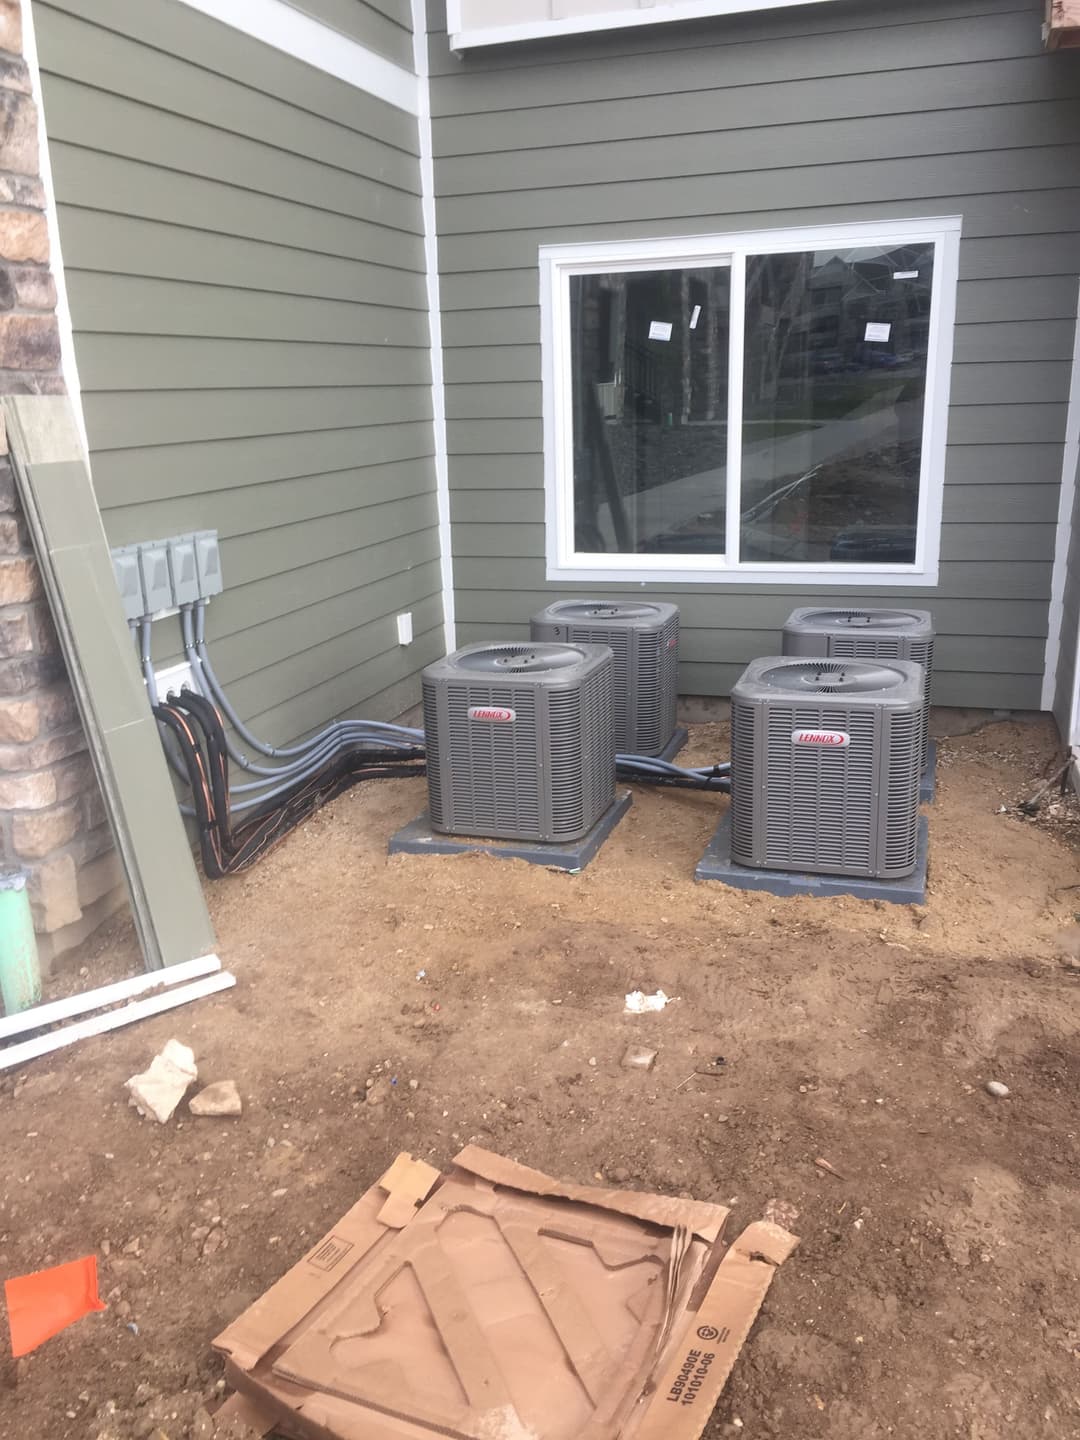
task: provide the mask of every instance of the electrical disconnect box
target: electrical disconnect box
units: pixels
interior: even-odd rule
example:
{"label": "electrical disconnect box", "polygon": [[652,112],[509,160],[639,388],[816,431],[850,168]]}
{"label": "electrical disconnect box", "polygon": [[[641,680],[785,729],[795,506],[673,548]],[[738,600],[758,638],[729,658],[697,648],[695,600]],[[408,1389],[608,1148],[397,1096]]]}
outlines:
{"label": "electrical disconnect box", "polygon": [[200,596],[196,564],[195,542],[193,538],[183,537],[167,542],[167,548],[173,600],[174,605],[191,604],[198,600]]}
{"label": "electrical disconnect box", "polygon": [[200,598],[207,599],[222,592],[223,583],[218,536],[216,531],[196,532],[193,537],[195,549]]}
{"label": "electrical disconnect box", "polygon": [[216,531],[204,531],[120,547],[111,551],[115,577],[127,620],[133,621],[173,611],[220,594],[223,588],[219,543]]}
{"label": "electrical disconnect box", "polygon": [[143,596],[137,549],[133,547],[126,547],[112,552],[114,571],[124,610],[125,618],[129,621],[138,620],[144,613]]}
{"label": "electrical disconnect box", "polygon": [[153,615],[173,608],[173,591],[169,569],[167,547],[163,542],[139,546],[139,565],[143,588],[144,614]]}

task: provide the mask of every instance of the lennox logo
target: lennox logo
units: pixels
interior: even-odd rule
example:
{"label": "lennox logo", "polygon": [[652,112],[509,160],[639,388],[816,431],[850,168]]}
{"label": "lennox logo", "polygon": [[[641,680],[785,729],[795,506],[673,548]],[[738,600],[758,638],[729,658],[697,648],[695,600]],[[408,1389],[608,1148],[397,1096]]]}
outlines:
{"label": "lennox logo", "polygon": [[822,748],[847,748],[850,744],[850,735],[845,732],[829,730],[803,729],[792,730],[791,738],[793,745],[802,746],[814,746]]}
{"label": "lennox logo", "polygon": [[473,720],[501,723],[513,722],[516,718],[516,711],[506,707],[480,706],[473,706],[468,709],[468,719]]}

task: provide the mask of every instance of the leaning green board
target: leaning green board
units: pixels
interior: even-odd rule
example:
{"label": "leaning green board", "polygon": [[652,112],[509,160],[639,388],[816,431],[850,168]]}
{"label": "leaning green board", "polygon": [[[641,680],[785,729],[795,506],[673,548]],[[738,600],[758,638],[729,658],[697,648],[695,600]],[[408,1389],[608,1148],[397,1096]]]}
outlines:
{"label": "leaning green board", "polygon": [[214,934],[121,607],[106,538],[69,400],[65,397],[27,396],[3,400],[10,452],[22,502],[126,878],[145,964],[151,970],[213,952]]}

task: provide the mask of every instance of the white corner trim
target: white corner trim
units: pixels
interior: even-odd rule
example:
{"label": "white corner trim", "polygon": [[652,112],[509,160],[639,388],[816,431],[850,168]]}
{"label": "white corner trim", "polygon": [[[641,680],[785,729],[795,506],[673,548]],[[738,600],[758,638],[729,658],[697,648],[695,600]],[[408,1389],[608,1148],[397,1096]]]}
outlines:
{"label": "white corner trim", "polygon": [[414,66],[417,73],[419,155],[429,326],[433,416],[433,441],[445,647],[448,654],[456,650],[456,611],[453,567],[441,306],[429,77],[426,0],[411,0],[413,30]]}
{"label": "white corner trim", "polygon": [[180,0],[190,7],[413,115],[419,115],[421,88],[417,76],[348,36],[297,10],[283,0]]}
{"label": "white corner trim", "polygon": [[755,11],[770,11],[798,4],[827,3],[827,0],[659,0],[659,4],[644,0],[636,6],[617,10],[599,10],[569,15],[560,18],[470,26],[464,16],[470,0],[447,0],[447,26],[451,49],[458,50],[474,47],[634,27],[660,23],[719,17]]}
{"label": "white corner trim", "polygon": [[[1074,647],[1074,663],[1080,671],[1080,636],[1063,635],[1064,602],[1074,505],[1077,485],[1077,468],[1080,461],[1080,302],[1078,302],[1078,315],[1075,331],[1058,510],[1043,680],[1041,694],[1041,710],[1052,710],[1064,645]],[[1075,682],[1069,719],[1070,733],[1062,738],[1068,743],[1076,743],[1079,707]]]}
{"label": "white corner trim", "polygon": [[[678,584],[767,584],[781,586],[932,587],[938,585],[945,464],[962,216],[954,215],[718,234],[543,245],[539,247],[544,455],[546,580],[559,583]],[[732,345],[741,333],[742,278],[746,256],[861,247],[875,242],[894,246],[927,243],[936,247],[931,305],[914,563],[847,566],[829,562],[773,563],[740,561],[736,542],[725,555],[592,553],[576,551],[574,534],[572,408],[569,338],[570,330],[569,276],[591,273],[676,268],[698,265],[729,266],[732,274]],[[728,445],[726,499],[728,519],[739,514],[741,454],[737,446]],[[733,355],[729,370],[729,394],[741,381],[741,356]]]}
{"label": "white corner trim", "polygon": [[36,108],[39,161],[39,171],[45,198],[45,210],[50,252],[50,267],[57,293],[56,313],[61,354],[61,368],[85,457],[89,465],[89,450],[77,363],[73,331],[60,240],[58,218],[46,129],[46,123],[31,0],[21,0],[24,57],[29,72],[33,100]]}

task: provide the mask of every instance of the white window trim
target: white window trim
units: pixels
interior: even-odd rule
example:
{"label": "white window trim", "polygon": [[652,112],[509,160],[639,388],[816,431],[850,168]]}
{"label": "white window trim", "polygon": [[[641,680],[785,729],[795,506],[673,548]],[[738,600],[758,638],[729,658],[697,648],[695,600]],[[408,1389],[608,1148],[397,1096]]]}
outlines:
{"label": "white window trim", "polygon": [[[547,580],[551,581],[688,584],[744,584],[927,587],[937,585],[961,223],[961,216],[626,241],[541,246],[539,252],[541,319]],[[731,264],[734,295],[742,295],[746,255],[843,247],[859,248],[874,243],[897,245],[935,243],[935,276],[931,300],[915,562],[911,564],[846,566],[831,562],[808,563],[798,567],[772,562],[731,562],[725,557],[624,554],[580,554],[573,549],[573,450],[569,340],[569,276],[613,270],[676,268],[697,264]],[[728,428],[727,515],[737,517],[741,434],[741,406],[734,406]],[[729,393],[741,394],[743,351],[743,307],[732,305]]]}
{"label": "white window trim", "polygon": [[770,11],[798,4],[830,3],[830,0],[663,0],[659,3],[613,11],[602,11],[562,17],[470,27],[465,21],[463,12],[466,0],[447,0],[447,26],[451,48],[456,51],[475,47],[689,20],[727,16],[747,12]]}

